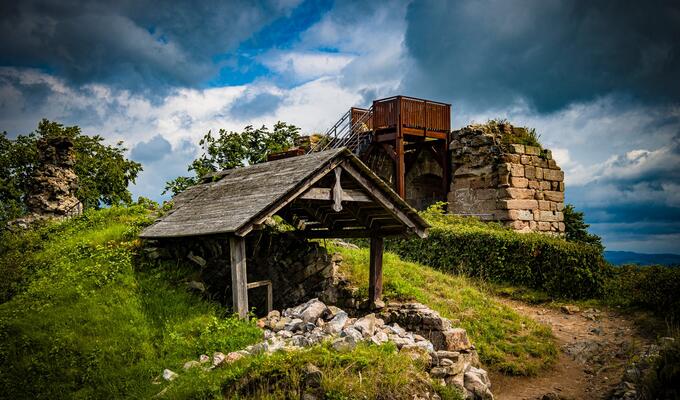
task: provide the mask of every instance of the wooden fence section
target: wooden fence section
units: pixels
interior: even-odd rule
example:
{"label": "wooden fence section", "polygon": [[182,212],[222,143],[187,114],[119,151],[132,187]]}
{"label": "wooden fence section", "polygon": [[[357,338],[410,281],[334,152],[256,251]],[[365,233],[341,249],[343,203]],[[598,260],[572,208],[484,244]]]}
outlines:
{"label": "wooden fence section", "polygon": [[450,129],[450,105],[443,103],[410,97],[400,96],[393,97],[374,101],[373,106],[373,128],[377,130],[396,128],[399,124],[401,117],[401,127],[424,131],[422,133],[431,132],[435,132],[448,133]]}

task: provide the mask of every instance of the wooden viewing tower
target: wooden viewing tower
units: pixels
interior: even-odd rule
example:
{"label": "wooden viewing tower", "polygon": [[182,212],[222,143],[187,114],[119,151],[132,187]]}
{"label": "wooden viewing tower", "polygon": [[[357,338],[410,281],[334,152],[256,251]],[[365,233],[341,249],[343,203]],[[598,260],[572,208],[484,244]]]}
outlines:
{"label": "wooden viewing tower", "polygon": [[367,109],[353,107],[331,128],[326,133],[329,141],[312,151],[331,148],[347,147],[366,162],[377,152],[385,152],[393,163],[394,178],[393,187],[400,197],[405,198],[405,178],[421,152],[429,151],[442,169],[442,193],[448,193],[450,164],[448,155],[450,127],[450,104],[404,96],[396,96],[374,101],[372,106]]}

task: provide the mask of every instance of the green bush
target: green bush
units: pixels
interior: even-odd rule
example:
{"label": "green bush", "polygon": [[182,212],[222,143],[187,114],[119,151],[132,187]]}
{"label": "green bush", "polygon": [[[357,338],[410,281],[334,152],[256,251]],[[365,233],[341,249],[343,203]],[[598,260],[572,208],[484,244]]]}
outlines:
{"label": "green bush", "polygon": [[626,307],[641,307],[649,309],[661,315],[673,318],[680,317],[680,267],[626,265],[612,268],[613,274],[606,284],[606,299],[609,303]]}
{"label": "green bush", "polygon": [[675,340],[662,347],[659,355],[654,362],[650,370],[646,371],[642,381],[642,385],[643,399],[676,399],[680,398],[680,337],[675,337]]}
{"label": "green bush", "polygon": [[432,226],[426,239],[405,239],[388,241],[387,248],[404,258],[451,272],[479,278],[495,282],[508,283],[543,290],[556,298],[589,298],[601,296],[610,269],[603,259],[600,249],[595,246],[568,242],[560,238],[535,233],[521,234],[495,224],[488,224],[469,218],[444,215],[438,207],[432,207],[422,214]]}

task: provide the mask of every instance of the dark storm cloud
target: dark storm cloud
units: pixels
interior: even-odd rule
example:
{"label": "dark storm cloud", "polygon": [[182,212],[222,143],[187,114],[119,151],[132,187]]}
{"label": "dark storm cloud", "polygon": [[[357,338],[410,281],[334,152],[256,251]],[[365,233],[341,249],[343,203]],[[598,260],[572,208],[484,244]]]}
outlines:
{"label": "dark storm cloud", "polygon": [[519,96],[528,99],[539,112],[554,111],[576,101],[586,101],[606,93],[625,93],[646,102],[680,101],[680,6],[677,1],[653,0],[643,2],[614,0],[594,1],[563,0],[559,1],[526,0],[509,2],[505,0],[413,1],[408,8],[405,43],[418,68],[403,83],[409,93],[446,98],[453,96],[480,108],[506,105]]}
{"label": "dark storm cloud", "polygon": [[172,151],[172,146],[162,135],[157,135],[145,142],[140,142],[131,149],[130,155],[132,159],[143,163],[147,163],[159,160]]}
{"label": "dark storm cloud", "polygon": [[229,114],[233,117],[242,120],[246,120],[273,113],[278,108],[282,101],[282,97],[269,93],[260,93],[249,98],[247,97],[242,97],[235,100],[233,105],[229,108]]}
{"label": "dark storm cloud", "polygon": [[275,2],[225,1],[196,2],[192,1],[157,2],[147,1],[94,2],[78,1],[29,1],[3,2],[0,9],[0,65],[21,67],[36,67],[64,77],[76,83],[103,82],[134,89],[168,85],[189,86],[204,82],[219,69],[213,58],[234,50],[244,40],[286,11]]}

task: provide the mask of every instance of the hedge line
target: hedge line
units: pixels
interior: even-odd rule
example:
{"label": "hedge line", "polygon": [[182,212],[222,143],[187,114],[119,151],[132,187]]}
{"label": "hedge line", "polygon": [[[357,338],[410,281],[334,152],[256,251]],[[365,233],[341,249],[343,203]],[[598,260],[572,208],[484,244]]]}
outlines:
{"label": "hedge line", "polygon": [[404,239],[387,241],[387,248],[405,259],[422,263],[443,270],[498,282],[515,284],[543,290],[555,297],[568,298],[587,298],[600,297],[603,293],[606,280],[611,274],[611,269],[604,260],[600,249],[590,245],[568,242],[562,239],[539,234],[520,234],[510,230],[465,218],[443,215],[433,208],[422,214],[432,226],[426,239]]}
{"label": "hedge line", "polygon": [[613,276],[607,281],[605,298],[609,303],[626,307],[634,306],[650,309],[658,314],[675,318],[680,317],[680,267],[626,265],[613,268]]}

